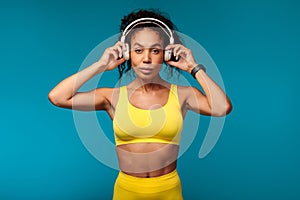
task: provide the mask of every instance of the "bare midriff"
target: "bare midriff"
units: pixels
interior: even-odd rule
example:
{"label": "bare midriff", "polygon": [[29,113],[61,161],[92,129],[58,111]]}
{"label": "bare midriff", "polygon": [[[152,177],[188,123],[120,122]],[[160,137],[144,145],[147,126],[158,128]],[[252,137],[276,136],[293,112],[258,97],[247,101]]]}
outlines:
{"label": "bare midriff", "polygon": [[132,176],[144,178],[155,177],[170,173],[176,169],[176,164],[179,148],[179,146],[175,144],[155,143],[134,143],[128,144],[118,145],[116,149],[117,154],[119,162],[120,170],[125,173]]}

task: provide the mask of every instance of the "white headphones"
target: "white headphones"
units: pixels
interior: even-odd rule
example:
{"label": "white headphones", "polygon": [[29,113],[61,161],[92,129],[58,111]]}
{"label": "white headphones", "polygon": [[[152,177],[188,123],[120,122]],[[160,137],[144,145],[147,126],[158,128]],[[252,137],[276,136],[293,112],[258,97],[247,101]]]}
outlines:
{"label": "white headphones", "polygon": [[[125,41],[125,39],[129,32],[136,26],[140,24],[152,23],[158,26],[169,36],[170,40],[169,44],[174,44],[173,32],[171,30],[166,24],[159,20],[154,18],[140,18],[130,23],[124,30],[121,37],[120,41],[124,43]],[[126,42],[125,44],[126,48],[124,49],[123,50],[123,57],[126,59],[124,60],[129,60],[130,56],[130,51],[129,46]],[[164,55],[164,61],[169,61],[171,58],[172,54],[172,50],[171,49],[169,50],[165,50]],[[168,31],[168,32],[164,29],[166,28]]]}

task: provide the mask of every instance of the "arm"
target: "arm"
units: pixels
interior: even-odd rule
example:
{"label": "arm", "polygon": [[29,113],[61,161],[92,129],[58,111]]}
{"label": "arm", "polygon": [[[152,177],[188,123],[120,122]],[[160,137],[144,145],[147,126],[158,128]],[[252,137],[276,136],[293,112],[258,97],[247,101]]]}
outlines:
{"label": "arm", "polygon": [[99,88],[86,92],[78,92],[80,87],[94,76],[107,70],[112,70],[126,60],[124,58],[118,59],[119,56],[122,52],[123,43],[119,42],[112,47],[106,49],[99,61],[86,68],[79,72],[68,77],[62,81],[51,90],[48,95],[50,102],[57,106],[65,108],[75,109],[82,110],[92,110],[96,109],[101,110],[107,110],[108,106],[110,106],[110,102],[107,98],[107,94],[111,93],[109,88]]}
{"label": "arm", "polygon": [[[198,113],[206,115],[217,116],[223,116],[229,113],[232,109],[231,103],[229,99],[221,88],[208,76],[204,70],[199,70],[195,76],[198,82],[204,90],[205,95],[197,89],[193,87],[189,87],[184,93],[186,97],[185,103],[186,109],[192,110]],[[180,56],[179,62],[169,61],[168,64],[179,68],[191,74],[191,70],[198,64],[195,61],[191,50],[184,47],[183,45],[170,45],[166,48],[174,48],[174,56]]]}
{"label": "arm", "polygon": [[223,116],[229,114],[232,109],[232,106],[230,100],[221,88],[203,71],[205,70],[201,70],[196,73],[196,79],[203,89],[205,93],[205,96],[202,92],[195,88],[192,89],[193,93],[193,94],[188,95],[187,102],[186,100],[188,109],[190,109],[198,113],[214,116]]}

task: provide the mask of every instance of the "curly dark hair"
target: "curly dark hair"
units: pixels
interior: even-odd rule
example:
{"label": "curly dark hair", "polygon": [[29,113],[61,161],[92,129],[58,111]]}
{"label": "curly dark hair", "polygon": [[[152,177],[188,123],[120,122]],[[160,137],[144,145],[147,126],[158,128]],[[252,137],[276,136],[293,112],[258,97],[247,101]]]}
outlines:
{"label": "curly dark hair", "polygon": [[[182,42],[176,32],[177,28],[172,22],[169,17],[168,14],[162,12],[156,9],[138,9],[123,17],[122,21],[121,19],[120,31],[123,32],[126,27],[132,22],[138,19],[143,18],[149,17],[150,18],[154,18],[159,20],[166,24],[173,32],[174,42],[176,44],[182,44]],[[149,23],[145,23],[137,25],[134,30],[130,31],[130,32],[126,37],[124,41],[130,45],[130,43],[131,39],[135,32],[140,28],[144,28],[146,27],[153,28],[153,30],[157,31],[161,37],[165,46],[169,44],[169,36],[165,38],[166,34],[158,25],[150,22]],[[119,78],[122,78],[122,75],[130,70],[131,70],[132,66],[131,63],[131,59],[129,59],[129,60],[125,62],[118,66],[119,76]],[[177,68],[176,68],[165,63],[168,67],[168,71],[171,76],[173,75],[173,67],[177,72],[181,71]],[[121,36],[123,34],[120,34],[120,38]]]}

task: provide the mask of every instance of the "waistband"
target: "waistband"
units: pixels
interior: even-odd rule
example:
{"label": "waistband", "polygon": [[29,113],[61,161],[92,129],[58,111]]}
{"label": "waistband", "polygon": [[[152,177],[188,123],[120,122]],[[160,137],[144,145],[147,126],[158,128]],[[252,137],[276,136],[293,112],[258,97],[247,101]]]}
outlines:
{"label": "waistband", "polygon": [[148,178],[142,178],[129,175],[124,173],[125,172],[120,171],[117,179],[116,182],[120,187],[129,191],[137,193],[155,193],[164,191],[175,187],[179,184],[181,184],[180,179],[176,170],[173,171],[167,174],[161,176]]}

